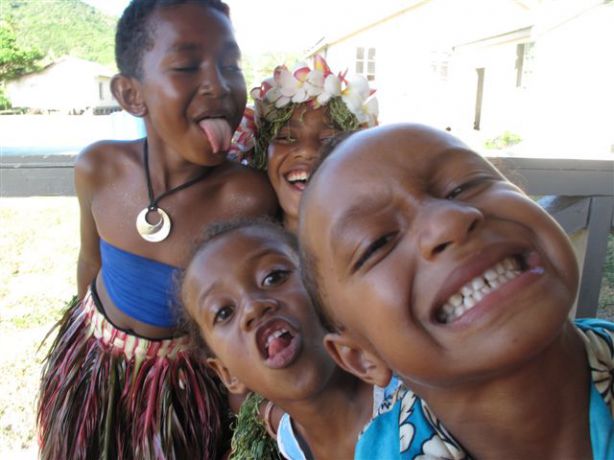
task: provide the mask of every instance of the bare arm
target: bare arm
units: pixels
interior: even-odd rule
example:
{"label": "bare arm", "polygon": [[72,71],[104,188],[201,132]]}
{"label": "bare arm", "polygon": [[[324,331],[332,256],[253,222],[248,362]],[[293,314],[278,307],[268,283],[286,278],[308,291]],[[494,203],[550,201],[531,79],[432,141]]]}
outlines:
{"label": "bare arm", "polygon": [[99,247],[99,236],[92,212],[92,200],[96,184],[95,173],[95,163],[94,158],[95,152],[86,150],[81,153],[75,164],[75,187],[79,201],[80,211],[80,247],[77,266],[77,278],[78,294],[79,298],[83,298],[89,286],[96,276],[101,266]]}

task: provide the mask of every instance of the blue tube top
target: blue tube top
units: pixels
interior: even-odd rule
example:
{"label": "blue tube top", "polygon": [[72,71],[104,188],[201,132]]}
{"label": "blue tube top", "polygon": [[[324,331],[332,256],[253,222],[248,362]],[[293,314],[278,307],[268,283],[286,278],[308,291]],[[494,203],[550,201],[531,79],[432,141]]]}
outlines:
{"label": "blue tube top", "polygon": [[174,327],[177,323],[176,317],[172,310],[175,297],[175,274],[181,269],[122,250],[101,239],[100,240],[100,249],[102,265],[101,272],[108,295],[114,303],[122,312],[135,319],[144,323],[160,327]]}

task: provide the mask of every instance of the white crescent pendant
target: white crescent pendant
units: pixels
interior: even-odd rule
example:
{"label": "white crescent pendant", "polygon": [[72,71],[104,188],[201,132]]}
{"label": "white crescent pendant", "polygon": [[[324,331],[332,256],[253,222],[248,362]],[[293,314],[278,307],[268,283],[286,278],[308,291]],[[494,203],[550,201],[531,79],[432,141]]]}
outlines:
{"label": "white crescent pendant", "polygon": [[[138,215],[136,221],[136,226],[138,234],[145,240],[151,242],[160,242],[167,238],[171,229],[171,220],[168,214],[163,210],[159,208],[151,209],[146,206]],[[147,220],[147,215],[151,212],[157,212],[159,219],[157,223],[151,225]]]}

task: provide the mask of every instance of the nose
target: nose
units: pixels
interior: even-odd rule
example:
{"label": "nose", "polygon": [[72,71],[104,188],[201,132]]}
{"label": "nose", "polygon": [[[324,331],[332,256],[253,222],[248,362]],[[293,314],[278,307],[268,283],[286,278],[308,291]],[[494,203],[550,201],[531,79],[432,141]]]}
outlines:
{"label": "nose", "polygon": [[301,158],[309,160],[315,159],[319,156],[322,145],[321,141],[317,137],[306,136],[305,138],[295,144],[293,151],[293,155],[298,158]]}
{"label": "nose", "polygon": [[241,326],[244,331],[247,331],[256,326],[263,317],[277,310],[278,305],[273,299],[267,298],[261,295],[251,295],[244,301],[243,314],[241,318]]}
{"label": "nose", "polygon": [[479,226],[484,219],[482,212],[476,208],[471,206],[446,200],[434,200],[426,205],[420,212],[416,219],[419,231],[418,238],[418,246],[422,257],[428,260],[433,260],[440,254],[452,247],[462,245]]}
{"label": "nose", "polygon": [[202,70],[202,74],[199,92],[204,95],[212,97],[222,97],[229,93],[229,87],[225,78],[216,65],[209,65]]}

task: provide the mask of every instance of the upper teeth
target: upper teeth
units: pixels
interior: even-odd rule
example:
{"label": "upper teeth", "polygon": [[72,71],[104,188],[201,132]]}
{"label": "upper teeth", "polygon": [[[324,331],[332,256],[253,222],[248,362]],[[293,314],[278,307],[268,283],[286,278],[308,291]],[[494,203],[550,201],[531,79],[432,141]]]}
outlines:
{"label": "upper teeth", "polygon": [[438,320],[444,323],[449,323],[455,320],[482,300],[488,294],[504,284],[518,276],[521,272],[520,267],[517,261],[514,257],[508,257],[487,270],[481,275],[473,279],[448,299],[448,301],[441,307],[437,313]]}
{"label": "upper teeth", "polygon": [[276,330],[274,332],[267,337],[267,340],[265,345],[267,349],[268,348],[270,344],[274,339],[278,338],[284,334],[288,332],[288,330],[284,328]]}
{"label": "upper teeth", "polygon": [[290,182],[301,181],[305,181],[309,178],[309,174],[305,171],[293,171],[288,174],[287,179]]}

